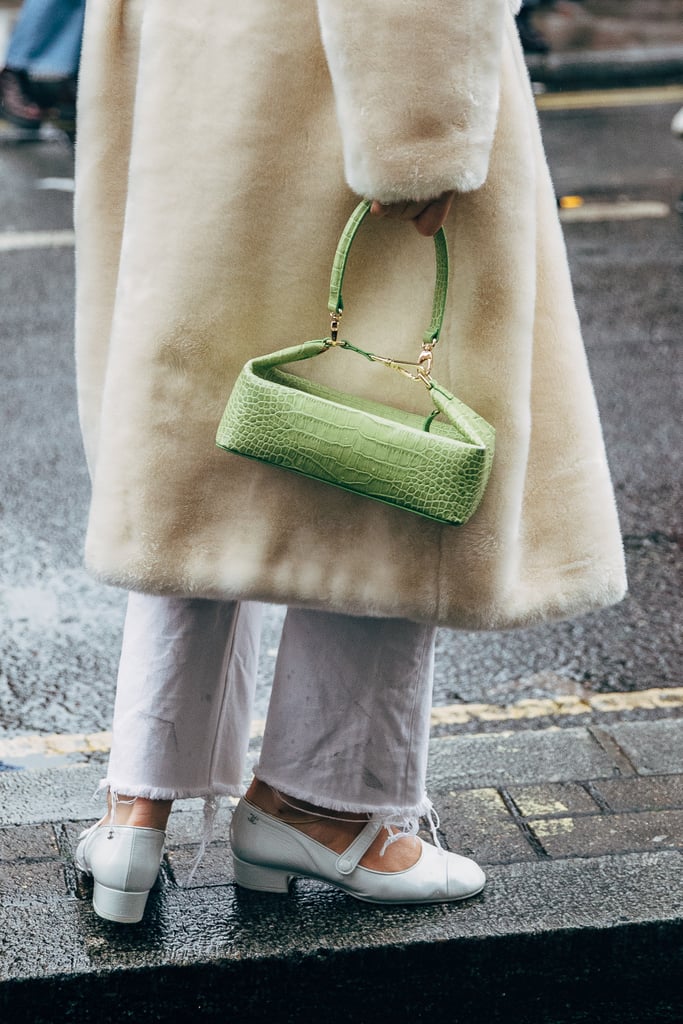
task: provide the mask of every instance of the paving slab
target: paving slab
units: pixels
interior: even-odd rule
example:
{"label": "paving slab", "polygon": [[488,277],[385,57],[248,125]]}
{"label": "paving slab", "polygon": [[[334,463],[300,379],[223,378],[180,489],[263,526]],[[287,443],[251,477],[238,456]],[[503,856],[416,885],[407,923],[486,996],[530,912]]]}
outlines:
{"label": "paving slab", "polygon": [[671,848],[683,850],[683,810],[631,813],[616,815],[531,819],[527,823],[547,854],[553,857],[592,857],[621,852],[624,848],[635,851]]}
{"label": "paving slab", "polygon": [[102,806],[93,797],[102,774],[101,768],[78,764],[61,770],[41,770],[0,773],[0,825],[60,822],[67,820],[85,820],[98,817]]}
{"label": "paving slab", "polygon": [[[64,900],[47,901],[39,899],[11,906],[11,928],[4,929],[0,943],[2,962],[0,970],[0,1011],[4,1008],[12,979],[35,985],[44,978],[61,977],[77,977],[91,966],[86,951],[86,944],[81,929],[79,909],[75,900]],[[30,1018],[17,1016],[14,1021],[28,1024]],[[50,1012],[49,1004],[41,1009],[43,1013]],[[0,1014],[0,1018],[9,1022],[12,1018]]]}
{"label": "paving slab", "polygon": [[629,778],[596,781],[593,786],[597,796],[602,799],[609,809],[615,811],[668,809],[683,808],[683,775],[670,776],[666,775],[661,777]]}
{"label": "paving slab", "polygon": [[605,729],[629,758],[640,775],[659,775],[669,773],[683,773],[683,747],[680,724],[675,721],[664,719],[659,721],[616,724]]}
{"label": "paving slab", "polygon": [[610,777],[618,773],[618,766],[613,756],[606,752],[587,728],[560,728],[535,731],[501,732],[481,735],[450,737],[433,742],[431,750],[431,787],[438,792],[456,787],[471,788],[476,785],[493,786]]}
{"label": "paving slab", "polygon": [[440,830],[449,848],[464,855],[473,857],[484,864],[507,863],[515,861],[536,859],[536,854],[522,830],[511,816],[502,795],[494,787],[462,791],[440,792],[438,796],[438,812],[440,819]]}
{"label": "paving slab", "polygon": [[53,858],[58,855],[58,848],[53,828],[48,825],[41,825],[32,827],[26,826],[17,826],[9,828],[0,828],[0,861],[15,861],[25,858],[33,858],[40,857]]}
{"label": "paving slab", "polygon": [[513,787],[508,790],[510,796],[520,814],[525,817],[563,815],[569,813],[596,813],[601,807],[584,787],[576,783],[555,783],[536,786]]}
{"label": "paving slab", "polygon": [[36,898],[36,893],[40,894],[41,901],[52,901],[64,899],[66,893],[64,869],[58,860],[46,862],[34,862],[20,861],[12,863],[3,863],[1,867],[0,884],[0,900],[5,909],[14,909],[21,905],[32,905]]}

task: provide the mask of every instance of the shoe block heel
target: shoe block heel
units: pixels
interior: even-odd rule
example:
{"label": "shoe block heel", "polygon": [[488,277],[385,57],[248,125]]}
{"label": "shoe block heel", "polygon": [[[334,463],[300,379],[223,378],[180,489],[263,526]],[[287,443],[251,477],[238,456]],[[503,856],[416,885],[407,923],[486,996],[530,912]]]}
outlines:
{"label": "shoe block heel", "polygon": [[109,888],[95,881],[93,888],[93,909],[101,918],[119,923],[138,923],[143,918],[149,891],[137,892],[127,892]]}
{"label": "shoe block heel", "polygon": [[289,889],[289,884],[292,876],[281,869],[252,864],[241,860],[233,854],[233,863],[235,880],[237,884],[245,888],[257,891],[286,894]]}

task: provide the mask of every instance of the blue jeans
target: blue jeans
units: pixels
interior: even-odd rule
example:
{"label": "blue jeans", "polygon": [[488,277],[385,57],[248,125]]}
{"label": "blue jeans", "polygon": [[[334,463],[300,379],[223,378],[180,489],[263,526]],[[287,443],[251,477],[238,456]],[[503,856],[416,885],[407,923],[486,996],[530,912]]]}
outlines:
{"label": "blue jeans", "polygon": [[23,71],[38,79],[70,78],[78,73],[85,8],[85,0],[25,0],[10,40],[5,62],[6,66],[17,71]]}

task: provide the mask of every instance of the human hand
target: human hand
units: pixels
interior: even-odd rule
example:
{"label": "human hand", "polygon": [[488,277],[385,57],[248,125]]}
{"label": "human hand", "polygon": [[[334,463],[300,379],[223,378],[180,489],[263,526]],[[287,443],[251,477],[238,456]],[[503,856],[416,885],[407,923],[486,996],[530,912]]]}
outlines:
{"label": "human hand", "polygon": [[412,221],[419,233],[425,236],[433,236],[444,225],[449,213],[455,193],[454,191],[448,191],[433,199],[416,202],[400,202],[392,204],[383,204],[376,200],[372,202],[370,214],[381,217],[387,216],[393,218]]}

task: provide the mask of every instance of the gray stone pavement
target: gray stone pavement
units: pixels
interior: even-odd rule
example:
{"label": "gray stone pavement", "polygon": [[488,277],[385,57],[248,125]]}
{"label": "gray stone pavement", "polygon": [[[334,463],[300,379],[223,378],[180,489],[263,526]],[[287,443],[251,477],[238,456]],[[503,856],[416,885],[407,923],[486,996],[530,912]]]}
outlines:
{"label": "gray stone pavement", "polygon": [[187,881],[202,825],[201,801],[181,801],[170,820],[166,858],[141,925],[117,926],[98,919],[91,910],[89,881],[74,870],[73,853],[79,831],[101,813],[92,797],[102,768],[96,764],[0,774],[0,894],[8,927],[0,938],[0,1019],[10,1022],[157,1020],[226,1019],[301,1021],[315,1012],[329,1021],[369,1021],[386,1014],[419,1020],[438,1013],[451,1021],[618,1022],[681,1021],[683,1014],[680,980],[683,964],[683,720],[659,719],[439,737],[432,741],[428,789],[440,811],[443,845],[475,857],[487,868],[488,882],[483,894],[461,904],[407,908],[370,908],[321,883],[298,880],[287,897],[247,893],[234,886],[227,835],[229,801],[220,810],[214,837],[192,881]]}

